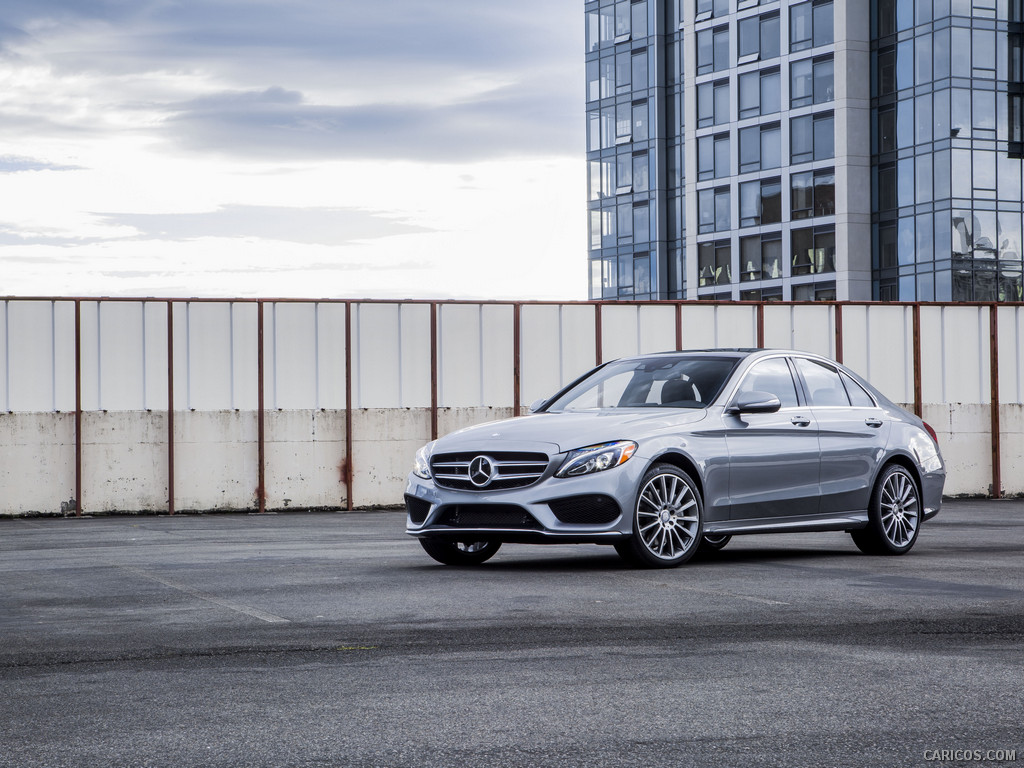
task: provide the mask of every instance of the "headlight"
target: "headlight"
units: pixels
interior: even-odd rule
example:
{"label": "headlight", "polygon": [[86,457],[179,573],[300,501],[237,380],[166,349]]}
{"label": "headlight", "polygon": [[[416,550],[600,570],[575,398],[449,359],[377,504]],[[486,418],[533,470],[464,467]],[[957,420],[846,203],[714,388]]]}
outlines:
{"label": "headlight", "polygon": [[632,441],[616,441],[577,449],[570,452],[562,466],[556,474],[556,478],[573,477],[601,471],[616,467],[624,463],[633,455],[637,448],[637,444]]}
{"label": "headlight", "polygon": [[413,474],[424,479],[430,479],[431,477],[429,462],[429,458],[436,442],[432,441],[418,450],[414,460]]}

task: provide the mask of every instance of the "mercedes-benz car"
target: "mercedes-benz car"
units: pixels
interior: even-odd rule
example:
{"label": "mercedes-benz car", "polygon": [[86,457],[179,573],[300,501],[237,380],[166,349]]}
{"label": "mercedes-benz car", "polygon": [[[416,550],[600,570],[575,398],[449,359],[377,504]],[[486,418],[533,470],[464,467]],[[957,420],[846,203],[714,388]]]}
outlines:
{"label": "mercedes-benz car", "polygon": [[466,428],[429,443],[417,452],[405,494],[407,530],[433,559],[448,565],[476,565],[491,558],[503,543],[590,543],[612,545],[627,561],[646,568],[682,565],[697,553],[722,549],[734,535],[780,532],[847,531],[862,553],[899,556],[913,548],[924,521],[939,513],[946,472],[934,430],[921,419],[890,401],[855,372],[822,356],[789,350],[738,349],[663,353],[616,360],[596,367],[550,398],[532,405],[530,415]]}

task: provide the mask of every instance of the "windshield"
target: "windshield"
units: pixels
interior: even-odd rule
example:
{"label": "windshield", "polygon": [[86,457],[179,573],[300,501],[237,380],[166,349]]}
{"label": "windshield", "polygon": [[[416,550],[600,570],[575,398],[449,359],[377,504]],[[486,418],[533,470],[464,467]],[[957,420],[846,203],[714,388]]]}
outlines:
{"label": "windshield", "polygon": [[739,359],[716,357],[666,356],[612,362],[596,371],[549,404],[544,410],[551,412],[591,410],[604,408],[647,407],[704,408],[714,401]]}

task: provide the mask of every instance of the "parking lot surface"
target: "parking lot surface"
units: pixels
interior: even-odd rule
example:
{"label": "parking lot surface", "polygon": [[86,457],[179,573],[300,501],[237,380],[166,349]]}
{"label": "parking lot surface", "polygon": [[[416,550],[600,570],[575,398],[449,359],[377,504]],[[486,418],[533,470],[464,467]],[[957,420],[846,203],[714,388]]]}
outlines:
{"label": "parking lot surface", "polygon": [[861,556],[848,536],[840,533],[737,537],[720,553],[672,571],[630,570],[609,547],[506,545],[493,560],[475,569],[436,565],[404,531],[404,515],[393,512],[0,520],[0,766],[866,766],[1023,763],[1024,501],[949,502],[905,558]]}

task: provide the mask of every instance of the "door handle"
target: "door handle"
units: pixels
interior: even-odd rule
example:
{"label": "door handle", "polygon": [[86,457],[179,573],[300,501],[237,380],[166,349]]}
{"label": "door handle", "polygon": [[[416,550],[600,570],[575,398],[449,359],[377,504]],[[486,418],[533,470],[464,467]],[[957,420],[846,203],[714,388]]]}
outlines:
{"label": "door handle", "polygon": [[810,418],[805,416],[793,416],[790,422],[797,426],[804,427],[808,426],[810,423]]}
{"label": "door handle", "polygon": [[874,428],[878,428],[882,425],[883,421],[879,419],[871,418],[867,418],[869,419],[865,419],[865,424],[870,427]]}

